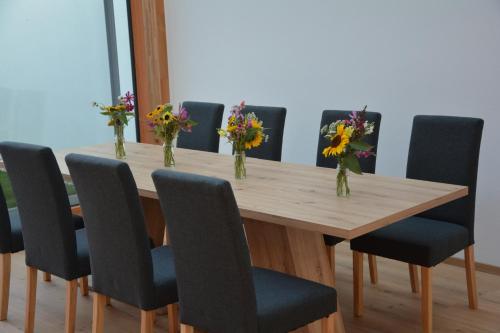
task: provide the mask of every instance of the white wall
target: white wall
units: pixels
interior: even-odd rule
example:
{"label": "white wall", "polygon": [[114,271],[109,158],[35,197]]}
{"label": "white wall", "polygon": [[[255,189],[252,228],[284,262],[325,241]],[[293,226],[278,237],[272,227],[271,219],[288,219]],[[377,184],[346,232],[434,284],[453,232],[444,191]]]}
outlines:
{"label": "white wall", "polygon": [[52,0],[49,5],[46,1],[32,0],[0,0],[0,140],[16,140],[47,145],[57,148],[95,144],[113,140],[113,129],[107,126],[107,121],[90,103],[95,100],[104,103],[111,103],[107,44],[103,1],[78,1]]}
{"label": "white wall", "polygon": [[[245,1],[223,0],[202,1],[188,0],[165,0],[167,20],[169,66],[173,103],[188,99],[226,103],[226,108],[244,99],[250,104],[284,106],[288,108],[283,151],[284,161],[314,164],[320,115],[323,109],[358,109],[368,103],[369,108],[383,113],[378,162],[378,174],[404,176],[412,117],[416,114],[438,114],[480,117],[486,119],[480,165],[477,210],[477,259],[482,262],[500,265],[498,238],[500,234],[500,218],[497,207],[500,201],[498,174],[500,169],[498,124],[500,120],[500,2],[496,0],[375,0],[263,0]],[[223,145],[222,151],[229,152],[229,146]]]}

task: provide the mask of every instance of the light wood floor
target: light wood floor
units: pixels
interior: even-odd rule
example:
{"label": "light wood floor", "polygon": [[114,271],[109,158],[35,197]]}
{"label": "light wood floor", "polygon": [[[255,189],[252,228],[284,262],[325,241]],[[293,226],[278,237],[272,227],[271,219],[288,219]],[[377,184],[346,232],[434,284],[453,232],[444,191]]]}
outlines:
{"label": "light wood floor", "polygon": [[[365,312],[363,318],[354,319],[352,315],[352,257],[347,244],[341,244],[337,250],[337,287],[343,308],[346,332],[361,333],[403,333],[420,332],[419,296],[411,293],[407,265],[378,258],[379,270],[379,285],[370,287],[366,257],[365,261]],[[467,295],[464,270],[458,267],[442,264],[435,269],[433,285],[434,291],[434,332],[439,333],[457,332],[472,333],[500,333],[500,276],[478,272],[479,311],[468,310]],[[36,315],[35,333],[55,333],[64,331],[65,284],[62,280],[55,278],[49,283],[42,282],[39,274]],[[12,264],[11,295],[8,321],[0,322],[0,333],[16,333],[23,332],[24,301],[25,291],[25,276],[24,253],[13,255]],[[105,331],[109,333],[118,333],[139,332],[139,311],[129,306],[113,301],[112,306],[106,308]],[[92,297],[78,297],[76,332],[91,332]],[[167,321],[165,316],[158,316],[155,332],[167,332]]]}

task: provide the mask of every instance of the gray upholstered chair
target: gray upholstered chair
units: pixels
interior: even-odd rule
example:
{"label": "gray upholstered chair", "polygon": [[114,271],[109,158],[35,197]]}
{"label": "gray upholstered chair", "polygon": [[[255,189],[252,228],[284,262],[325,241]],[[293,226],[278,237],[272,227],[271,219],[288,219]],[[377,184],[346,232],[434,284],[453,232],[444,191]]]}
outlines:
{"label": "gray upholstered chair", "polygon": [[[11,262],[11,255],[24,250],[24,244],[23,240],[19,213],[17,208],[8,208],[6,200],[0,184],[0,321],[7,320],[9,301]],[[88,294],[88,285],[86,284],[87,278],[82,279],[81,291],[83,295]],[[78,199],[76,195],[69,195],[70,204],[75,207],[78,205]],[[75,229],[79,229],[83,227],[83,221],[77,217],[73,220],[76,222]],[[52,279],[49,273],[44,272],[44,280],[48,282]]]}
{"label": "gray upholstered chair", "polygon": [[266,333],[289,332],[314,321],[322,319],[324,333],[333,332],[334,318],[333,314],[336,310],[336,293],[335,289],[317,283],[269,270],[251,267],[249,253],[238,208],[230,184],[224,180],[165,170],[153,172],[153,178],[168,228],[174,255],[175,270],[177,275],[181,320],[181,332],[193,332],[195,328],[207,332],[230,333]]}
{"label": "gray upholstered chair", "polygon": [[141,309],[142,333],[153,333],[153,319],[155,310],[168,305],[169,319],[169,332],[176,332],[178,327],[174,304],[178,300],[175,274],[172,254],[169,247],[161,246],[151,250],[145,224],[143,211],[135,181],[127,164],[119,161],[75,154],[70,154],[65,158],[80,200],[81,207],[85,217],[91,260],[94,297],[94,333],[103,332],[103,307],[107,296]]}
{"label": "gray upholstered chair", "polygon": [[269,137],[268,141],[256,148],[246,151],[246,156],[262,159],[277,161],[281,161],[283,136],[286,116],[286,108],[280,107],[254,106],[248,105],[242,110],[245,114],[253,112],[259,120],[263,121],[263,125],[266,130],[264,131]]}
{"label": "gray upholstered chair", "polygon": [[[337,168],[337,160],[334,158],[325,158],[321,151],[331,143],[324,136],[320,132],[318,140],[316,163],[317,167]],[[375,112],[366,112],[366,120],[369,122],[374,122],[375,124],[374,132],[370,135],[366,137],[365,142],[373,146],[374,153],[377,153],[378,143],[382,114]],[[352,111],[324,110],[322,114],[320,129],[327,125],[339,120],[348,119]],[[324,237],[332,267],[334,279],[335,279],[335,246],[345,240],[344,239],[337,237],[326,235]],[[360,159],[360,165],[363,173],[375,173],[376,165],[376,155]],[[370,278],[373,284],[377,283],[377,270],[375,256],[369,255]]]}
{"label": "gray upholstered chair", "polygon": [[74,332],[76,305],[77,279],[87,277],[90,273],[90,266],[85,229],[75,230],[75,225],[84,225],[81,217],[72,215],[70,204],[64,182],[56,160],[50,148],[20,143],[8,142],[1,142],[0,151],[11,182],[18,206],[26,256],[27,276],[27,290],[25,328],[25,332],[29,333],[33,332],[35,311],[37,275],[38,270],[57,276],[67,281],[66,320],[66,332]]}
{"label": "gray upholstered chair", "polygon": [[188,111],[192,120],[198,123],[195,127],[194,125],[191,133],[180,132],[178,137],[177,146],[181,148],[212,152],[217,153],[219,150],[219,143],[220,137],[217,132],[216,129],[221,127],[221,124],[224,111],[224,105],[222,104],[186,101],[182,104]]}
{"label": "gray upholstered chair", "polygon": [[11,254],[24,250],[24,245],[22,235],[19,215],[17,209],[8,209],[1,185],[0,188],[0,273],[0,320],[6,320],[7,318],[9,301],[10,279],[11,263]]}
{"label": "gray upholstered chair", "polygon": [[355,284],[355,315],[362,316],[362,276],[363,252],[408,263],[413,292],[417,292],[418,280],[417,265],[421,266],[422,282],[422,315],[424,331],[429,333],[432,329],[432,307],[431,276],[432,268],[457,252],[465,249],[466,274],[470,309],[477,309],[477,297],[474,262],[474,223],[476,190],[479,156],[483,125],[483,119],[441,116],[416,116],[414,119],[407,166],[407,178],[469,186],[469,195],[465,197],[388,226],[360,237],[351,241],[351,248],[354,252],[355,275],[360,282]]}

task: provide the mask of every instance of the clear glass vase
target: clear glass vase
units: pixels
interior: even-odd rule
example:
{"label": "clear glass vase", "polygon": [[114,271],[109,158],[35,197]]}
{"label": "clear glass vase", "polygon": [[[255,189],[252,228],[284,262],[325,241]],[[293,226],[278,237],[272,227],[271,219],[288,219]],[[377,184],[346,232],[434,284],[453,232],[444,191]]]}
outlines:
{"label": "clear glass vase", "polygon": [[236,151],[234,154],[234,160],[235,178],[238,179],[245,179],[246,177],[246,171],[245,162],[246,158],[245,151],[241,151],[241,152]]}
{"label": "clear glass vase", "polygon": [[348,182],[348,169],[341,163],[339,163],[337,169],[337,196],[342,197],[348,197],[350,194],[350,190]]}
{"label": "clear glass vase", "polygon": [[125,145],[124,130],[124,125],[122,124],[116,124],[114,125],[115,145],[115,154],[117,159],[125,159],[126,157]]}
{"label": "clear glass vase", "polygon": [[164,161],[164,166],[167,167],[175,167],[175,160],[174,155],[177,142],[177,136],[173,136],[175,137],[168,139],[167,137],[164,141],[163,147]]}

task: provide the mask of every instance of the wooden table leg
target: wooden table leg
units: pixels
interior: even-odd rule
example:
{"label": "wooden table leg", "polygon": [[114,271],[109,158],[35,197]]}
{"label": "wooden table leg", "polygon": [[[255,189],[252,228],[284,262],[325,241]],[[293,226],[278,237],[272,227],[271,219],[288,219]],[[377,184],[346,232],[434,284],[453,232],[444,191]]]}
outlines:
{"label": "wooden table leg", "polygon": [[[251,254],[252,264],[259,267],[271,269],[328,285],[333,286],[333,276],[322,234],[278,225],[251,220],[245,220],[245,229]],[[321,321],[318,321],[294,332],[299,333],[317,333],[321,332]],[[335,333],[343,333],[345,332],[339,303],[338,305],[338,311],[335,317]]]}
{"label": "wooden table leg", "polygon": [[149,237],[152,239],[155,246],[159,246],[163,244],[164,237],[165,231],[165,224],[159,201],[156,199],[141,197],[141,201],[143,206],[144,213],[146,226]]}

